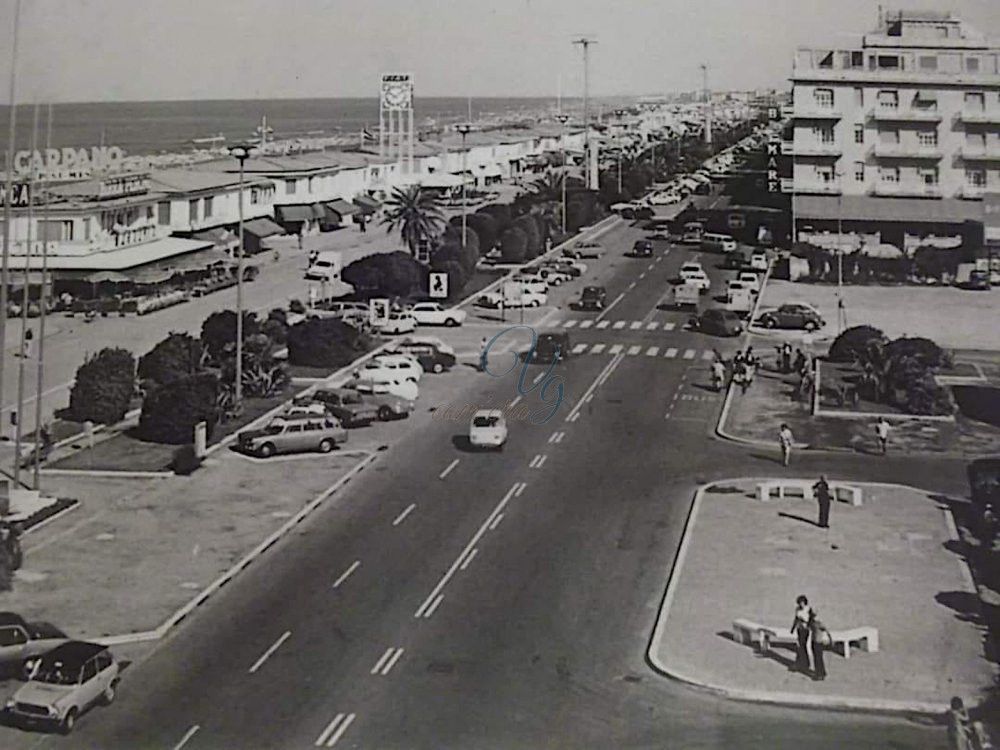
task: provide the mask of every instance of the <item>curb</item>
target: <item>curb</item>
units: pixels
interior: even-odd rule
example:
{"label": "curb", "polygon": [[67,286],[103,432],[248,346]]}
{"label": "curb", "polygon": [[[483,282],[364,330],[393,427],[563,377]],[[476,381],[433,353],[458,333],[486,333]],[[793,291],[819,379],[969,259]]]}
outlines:
{"label": "curb", "polygon": [[44,475],[53,476],[86,476],[109,477],[140,478],[168,478],[176,476],[173,472],[148,471],[110,470],[62,469],[46,469],[42,468],[40,472]]}
{"label": "curb", "polygon": [[915,701],[896,701],[856,698],[845,696],[815,696],[792,693],[745,689],[713,684],[682,673],[663,663],[658,654],[688,548],[691,535],[703,497],[709,488],[726,482],[747,481],[752,478],[720,478],[697,489],[683,529],[681,543],[670,571],[670,575],[646,655],[647,660],[654,670],[668,677],[700,690],[738,701],[806,708],[899,715],[915,715],[939,720],[948,709],[948,705]]}
{"label": "curb", "polygon": [[377,452],[370,452],[346,474],[324,490],[285,523],[188,602],[173,613],[170,617],[154,630],[91,639],[104,645],[119,645],[158,640],[162,639],[170,631],[256,559],[273,546],[290,531],[357,475],[370,465],[377,457]]}

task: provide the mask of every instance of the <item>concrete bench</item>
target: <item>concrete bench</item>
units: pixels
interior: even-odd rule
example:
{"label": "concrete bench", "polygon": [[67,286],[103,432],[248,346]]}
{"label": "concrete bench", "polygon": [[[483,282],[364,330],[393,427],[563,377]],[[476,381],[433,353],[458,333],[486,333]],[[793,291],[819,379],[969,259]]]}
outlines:
{"label": "concrete bench", "polygon": [[[767,502],[776,494],[779,500],[788,497],[801,497],[807,500],[815,500],[813,489],[816,480],[781,479],[758,483],[757,489],[757,499],[763,502]],[[855,507],[862,506],[862,493],[861,488],[837,482],[829,483],[831,495],[835,501],[847,503]]]}
{"label": "concrete bench", "polygon": [[[745,645],[753,645],[758,642],[761,653],[767,653],[772,645],[796,645],[797,639],[789,628],[764,625],[744,618],[733,620],[733,636],[736,641]],[[832,643],[829,649],[841,653],[846,658],[850,658],[851,648],[853,646],[869,653],[879,652],[879,640],[877,628],[866,626],[846,630],[830,631]]]}

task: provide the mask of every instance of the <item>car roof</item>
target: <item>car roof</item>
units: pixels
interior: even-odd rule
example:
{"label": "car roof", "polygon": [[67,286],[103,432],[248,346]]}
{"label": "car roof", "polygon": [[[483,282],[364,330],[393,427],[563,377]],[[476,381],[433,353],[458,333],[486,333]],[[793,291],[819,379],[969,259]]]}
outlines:
{"label": "car roof", "polygon": [[81,665],[100,652],[108,650],[106,646],[96,643],[80,641],[69,641],[47,652],[43,657],[43,661],[50,663],[58,660],[69,667],[76,665]]}
{"label": "car roof", "polygon": [[584,292],[591,291],[599,291],[603,292],[607,290],[602,286],[585,286],[583,290]]}
{"label": "car roof", "polygon": [[0,626],[27,625],[26,621],[20,615],[13,612],[0,612]]}
{"label": "car roof", "polygon": [[503,419],[503,415],[501,411],[495,407],[492,409],[481,409],[477,410],[473,416],[473,418],[482,417],[495,417]]}

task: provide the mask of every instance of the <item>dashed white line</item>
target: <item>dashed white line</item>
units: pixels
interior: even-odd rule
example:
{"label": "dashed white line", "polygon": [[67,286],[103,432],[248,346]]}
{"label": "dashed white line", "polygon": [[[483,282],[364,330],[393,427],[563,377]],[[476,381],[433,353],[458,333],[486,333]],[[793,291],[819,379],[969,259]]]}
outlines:
{"label": "dashed white line", "polygon": [[628,287],[630,289],[634,289],[636,285],[636,282],[631,282]]}
{"label": "dashed white line", "polygon": [[559,431],[552,433],[547,443],[553,444],[551,443],[557,443],[561,442],[563,438],[565,433]]}
{"label": "dashed white line", "polygon": [[339,713],[322,732],[314,744],[317,748],[324,746],[328,748],[334,747],[337,742],[343,735],[356,718],[356,714],[352,713],[348,714]]}
{"label": "dashed white line", "polygon": [[522,400],[522,396],[520,394],[519,396],[515,398],[513,402],[511,402],[511,408],[512,408],[518,404]]}
{"label": "dashed white line", "polygon": [[461,564],[460,567],[461,570],[465,570],[469,565],[478,552],[478,548],[472,548]]}
{"label": "dashed white line", "polygon": [[260,658],[250,667],[249,672],[251,674],[255,673],[274,652],[290,637],[291,633],[290,631],[286,631],[272,646],[268,648]]}
{"label": "dashed white line", "polygon": [[185,734],[179,742],[171,750],[181,750],[186,743],[190,740],[199,729],[201,725],[193,725]]}
{"label": "dashed white line", "polygon": [[529,464],[529,468],[535,468],[536,464],[539,460],[541,458],[541,454],[535,454],[533,458],[531,460]]}
{"label": "dashed white line", "polygon": [[[526,483],[522,482],[518,488],[515,492],[515,496],[520,497],[522,493],[525,489],[526,487]],[[562,435],[562,433],[559,434]]]}
{"label": "dashed white line", "polygon": [[439,479],[444,479],[455,467],[459,463],[460,459],[454,459],[439,475]]}
{"label": "dashed white line", "polygon": [[398,660],[402,655],[404,649],[400,647],[397,648],[389,647],[376,663],[374,667],[370,670],[370,674],[379,674],[383,676],[387,675]]}
{"label": "dashed white line", "polygon": [[686,360],[690,360],[695,358],[696,352],[694,349],[687,349],[684,353],[683,358]]}
{"label": "dashed white line", "polygon": [[342,575],[337,578],[333,585],[333,588],[339,588],[342,583],[361,565],[360,561],[356,559]]}
{"label": "dashed white line", "polygon": [[654,264],[652,263],[651,263],[647,266],[647,270],[651,270],[654,268]]}
{"label": "dashed white line", "polygon": [[624,358],[623,355],[615,355],[589,387],[582,397],[567,416],[565,421],[575,421],[578,419],[580,410],[582,409],[588,397],[592,395],[595,389],[608,378],[613,371],[621,362]]}
{"label": "dashed white line", "polygon": [[547,373],[545,371],[541,371],[533,380],[533,383],[537,383],[542,379],[544,378]]}
{"label": "dashed white line", "polygon": [[646,351],[646,356],[655,356],[659,353],[659,348],[654,346],[653,347],[649,347]]}
{"label": "dashed white line", "polygon": [[639,275],[639,279],[644,279],[646,275],[646,273],[644,272]]}
{"label": "dashed white line", "polygon": [[434,600],[431,604],[426,610],[423,615],[424,618],[427,619],[431,617],[442,602],[443,600],[443,594],[439,594]]}
{"label": "dashed white line", "polygon": [[494,531],[498,526],[505,514],[501,513],[496,516],[491,524],[489,528],[490,531]]}
{"label": "dashed white line", "polygon": [[678,349],[671,347],[666,350],[664,354],[664,358],[673,358],[678,354]]}
{"label": "dashed white line", "polygon": [[393,526],[397,526],[402,523],[405,519],[416,507],[416,503],[411,503],[407,508],[402,511],[392,523]]}
{"label": "dashed white line", "polygon": [[574,422],[578,420],[579,416],[579,412],[570,415],[567,417],[567,421]]}

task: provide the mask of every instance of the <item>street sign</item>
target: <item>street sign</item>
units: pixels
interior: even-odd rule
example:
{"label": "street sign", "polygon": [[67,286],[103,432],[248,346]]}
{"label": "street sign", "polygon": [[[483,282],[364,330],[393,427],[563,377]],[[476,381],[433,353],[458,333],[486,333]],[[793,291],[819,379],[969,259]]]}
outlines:
{"label": "street sign", "polygon": [[429,275],[429,295],[431,298],[442,299],[448,297],[448,275],[444,272],[431,272]]}
{"label": "street sign", "polygon": [[[16,182],[10,185],[11,200],[10,205],[14,208],[20,208],[29,206],[31,202],[31,192],[28,183]],[[0,192],[0,206],[6,201],[7,190],[3,188]]]}
{"label": "street sign", "polygon": [[373,326],[382,325],[388,321],[390,309],[390,300],[383,298],[374,298],[369,300],[369,320]]}

